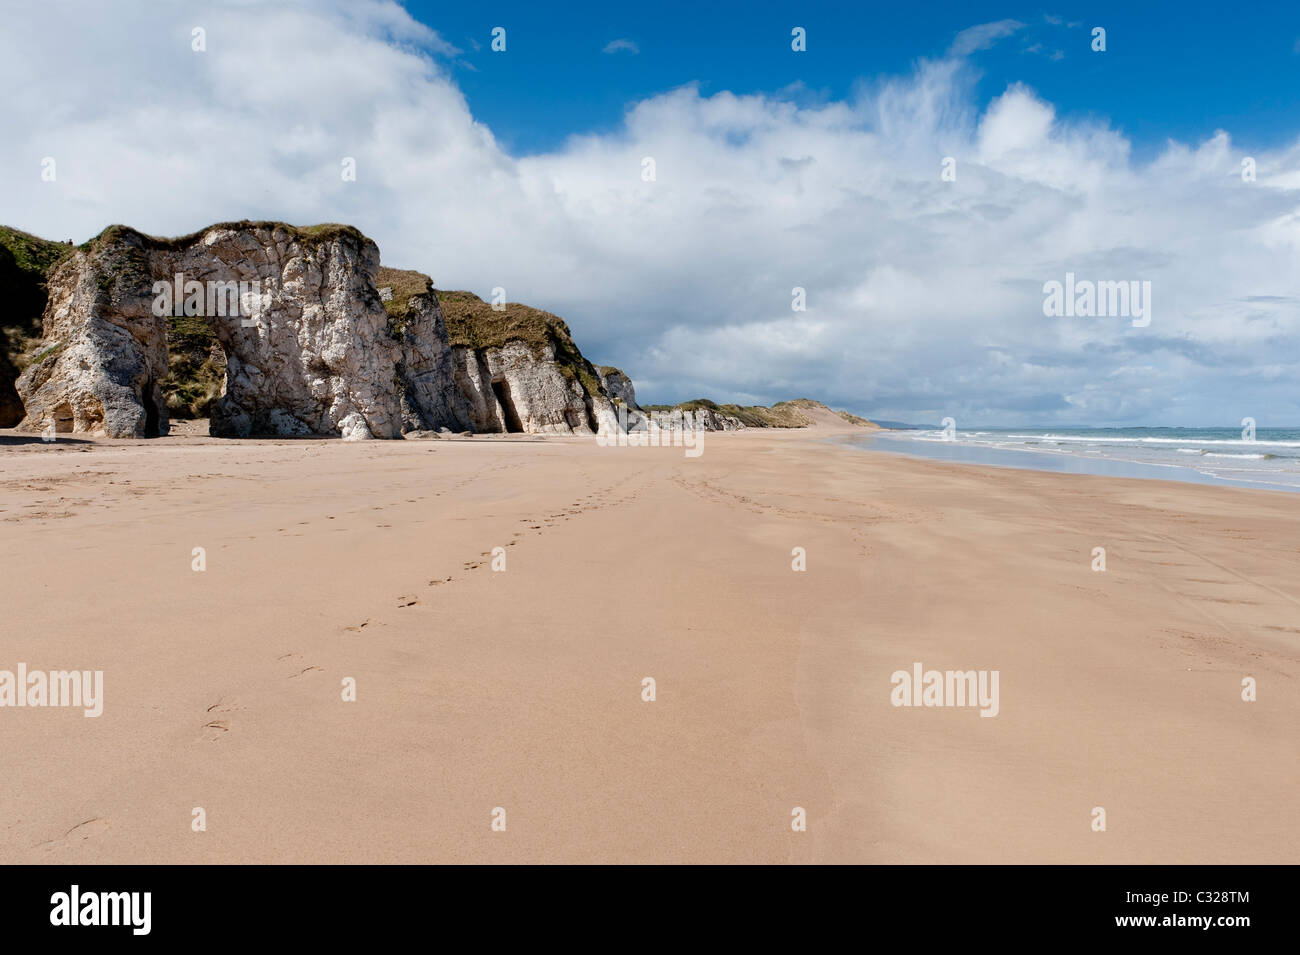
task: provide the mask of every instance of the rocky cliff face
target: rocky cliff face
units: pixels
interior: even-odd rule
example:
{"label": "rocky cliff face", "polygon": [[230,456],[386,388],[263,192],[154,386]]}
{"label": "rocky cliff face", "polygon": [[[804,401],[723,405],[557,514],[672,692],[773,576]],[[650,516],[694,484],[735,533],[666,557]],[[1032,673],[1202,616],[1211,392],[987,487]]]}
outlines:
{"label": "rocky cliff face", "polygon": [[[58,266],[49,278],[49,299],[44,318],[44,339],[16,386],[27,410],[21,428],[40,431],[52,424],[56,432],[101,432],[114,436],[144,436],[152,425],[153,434],[166,433],[166,421],[156,414],[162,398],[156,384],[167,368],[166,327],[150,314],[149,274],[141,269],[143,258],[138,245],[107,243],[102,247],[77,252]],[[154,411],[146,415],[146,404]]]}
{"label": "rocky cliff face", "polygon": [[454,379],[456,365],[448,339],[444,318],[430,278],[420,272],[380,267],[376,278],[383,307],[388,315],[390,327],[400,344],[402,354],[396,375],[401,384],[399,399],[403,432],[444,429],[457,431],[472,430]]}
{"label": "rocky cliff face", "polygon": [[597,370],[581,355],[565,323],[555,315],[515,303],[493,307],[467,291],[438,292],[438,299],[445,317],[459,401],[457,407],[469,430],[491,432],[594,434],[618,429],[614,406]]}
{"label": "rocky cliff face", "polygon": [[345,438],[398,437],[405,432],[429,430],[588,434],[618,426],[609,397],[593,367],[582,357],[562,319],[515,303],[496,310],[468,292],[441,293],[453,316],[450,323],[427,275],[380,267],[377,246],[350,226],[324,226],[302,229],[275,222],[220,224],[179,239],[157,239],[120,226],[111,228],[64,259],[50,273],[43,339],[16,386],[26,408],[23,428],[138,438],[167,434],[170,412],[208,413],[211,433],[218,436],[338,434]]}
{"label": "rocky cliff face", "polygon": [[373,283],[379,255],[375,244],[348,226],[300,230],[271,222],[218,225],[182,239],[162,240],[114,226],[62,262],[51,272],[42,347],[17,384],[27,410],[23,427],[38,430],[51,420],[57,431],[100,432],[112,437],[146,437],[167,433],[168,413],[161,386],[169,374],[168,332],[178,329],[206,329],[225,352],[225,387],[211,408],[211,432],[220,436],[338,434],[347,437],[398,437],[402,420],[399,391],[402,344],[393,334]]}
{"label": "rocky cliff face", "polygon": [[713,402],[704,400],[673,406],[654,406],[645,409],[638,405],[633,384],[629,377],[617,368],[604,366],[599,369],[602,384],[615,406],[621,430],[644,431],[653,428],[671,431],[685,428],[708,431],[729,431],[742,430],[746,427],[739,418],[721,413]]}
{"label": "rocky cliff face", "polygon": [[624,402],[630,409],[638,409],[633,383],[629,377],[616,367],[603,366],[598,369],[602,384],[612,400]]}
{"label": "rocky cliff face", "polygon": [[746,426],[740,419],[734,416],[723,414],[713,409],[701,407],[694,410],[694,419],[696,427],[708,431],[732,431],[743,430]]}

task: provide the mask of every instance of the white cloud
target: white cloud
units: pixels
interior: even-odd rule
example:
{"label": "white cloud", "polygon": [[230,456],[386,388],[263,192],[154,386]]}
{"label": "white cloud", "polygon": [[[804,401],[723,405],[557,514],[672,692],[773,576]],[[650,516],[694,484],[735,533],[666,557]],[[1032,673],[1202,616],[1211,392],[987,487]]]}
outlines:
{"label": "white cloud", "polygon": [[949,55],[961,57],[980,50],[988,49],[999,40],[1015,33],[1025,26],[1022,22],[1010,19],[1004,19],[967,28],[959,32],[949,50]]}
{"label": "white cloud", "polygon": [[610,54],[622,51],[629,52],[633,54],[639,54],[639,47],[634,41],[624,38],[619,38],[609,42],[603,49],[603,53]]}
{"label": "white cloud", "polygon": [[[1247,414],[1270,424],[1300,422],[1297,365],[1300,142],[1281,150],[1241,149],[1224,132],[1198,144],[1169,144],[1153,161],[1136,163],[1124,135],[1102,123],[1065,121],[1031,89],[1014,85],[987,103],[975,100],[974,78],[960,57],[920,62],[914,73],[866,85],[849,100],[802,105],[777,97],[677,89],[629,106],[622,129],[574,137],[554,152],[518,159],[503,152],[439,62],[455,52],[393,3],[209,4],[201,16],[139,0],[112,5],[31,4],[11,14],[0,42],[0,77],[14,94],[0,103],[0,208],[5,222],[54,238],[84,239],[116,221],[158,234],[181,234],[217,220],[247,217],[352,222],[378,241],[388,264],[429,271],[443,288],[506,289],[508,296],[565,315],[589,358],[625,368],[647,401],[709,396],[763,402],[807,394],[884,418],[997,422],[1118,421],[1234,423]],[[1145,330],[1120,319],[1045,319],[1042,284],[1070,272],[1090,278],[1152,280],[1155,315]],[[190,51],[190,30],[200,21],[207,31],[207,53]],[[1257,160],[1257,182],[1242,182],[1239,161],[1247,151]],[[40,159],[57,159],[58,182],[40,183]],[[808,312],[791,312],[792,287],[807,288]],[[357,182],[339,180],[343,156],[357,158]],[[944,156],[956,158],[957,182],[939,179]],[[641,181],[642,158],[655,158],[656,182]]]}

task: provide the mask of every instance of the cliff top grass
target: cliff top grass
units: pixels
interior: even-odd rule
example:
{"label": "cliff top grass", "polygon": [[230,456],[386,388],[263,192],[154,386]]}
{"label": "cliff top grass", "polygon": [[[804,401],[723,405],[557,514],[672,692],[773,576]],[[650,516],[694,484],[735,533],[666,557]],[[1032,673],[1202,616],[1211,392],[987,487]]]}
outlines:
{"label": "cliff top grass", "polygon": [[0,226],[0,247],[6,249],[11,256],[16,267],[23,272],[38,274],[43,277],[51,267],[71,252],[73,248],[67,244],[43,239],[12,227]]}
{"label": "cliff top grass", "polygon": [[572,338],[567,325],[558,316],[518,303],[507,303],[499,311],[472,292],[457,290],[437,290],[437,296],[446,324],[451,345],[478,348],[503,347],[508,341],[517,340],[532,345],[543,345],[554,342],[557,337]]}
{"label": "cliff top grass", "polygon": [[46,274],[72,252],[72,246],[43,239],[12,227],[0,226],[0,300],[4,303],[0,313],[0,350],[13,366],[21,370],[25,365],[22,355],[38,341],[41,335],[41,320],[47,300]]}
{"label": "cliff top grass", "polygon": [[382,303],[389,317],[400,323],[406,318],[410,301],[414,297],[432,293],[433,287],[432,279],[426,274],[413,270],[403,270],[380,266],[376,278],[376,285],[378,289],[391,288],[391,299]]}
{"label": "cliff top grass", "polygon": [[258,220],[240,220],[216,223],[186,235],[174,237],[163,237],[148,235],[130,227],[118,224],[111,225],[78,248],[86,251],[130,237],[135,237],[151,248],[174,251],[196,243],[204,234],[215,229],[248,230],[252,229],[283,230],[293,239],[307,246],[319,245],[339,237],[345,236],[359,242],[368,241],[367,237],[352,225],[329,223],[306,226],[297,226],[280,221]]}
{"label": "cliff top grass", "polygon": [[561,372],[566,378],[579,381],[588,395],[596,396],[603,393],[596,370],[580,353],[564,320],[553,314],[518,303],[507,303],[499,311],[473,293],[461,290],[437,290],[437,296],[446,325],[450,345],[477,349],[503,347],[508,341],[520,341],[535,348],[552,345]]}

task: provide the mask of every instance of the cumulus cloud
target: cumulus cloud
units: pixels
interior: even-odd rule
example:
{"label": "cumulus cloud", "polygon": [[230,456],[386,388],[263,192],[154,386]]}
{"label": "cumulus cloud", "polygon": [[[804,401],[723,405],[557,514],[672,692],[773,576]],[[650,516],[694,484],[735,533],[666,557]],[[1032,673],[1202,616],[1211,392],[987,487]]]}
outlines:
{"label": "cumulus cloud", "polygon": [[[73,11],[59,0],[14,11],[0,40],[0,76],[15,94],[1,102],[0,201],[5,222],[54,238],[83,240],[113,221],[165,236],[240,217],[352,222],[379,242],[386,264],[430,272],[441,288],[493,289],[565,316],[588,357],[626,369],[648,402],[696,397],[766,402],[804,395],[888,419],[968,422],[1235,423],[1248,414],[1264,424],[1300,422],[1296,302],[1300,297],[1300,142],[1274,151],[1255,149],[1256,180],[1241,178],[1242,149],[1223,131],[1197,143],[1170,143],[1153,160],[1135,161],[1127,138],[1101,120],[1066,121],[1032,89],[1016,84],[983,102],[962,56],[919,61],[912,73],[866,83],[849,99],[814,103],[685,86],[632,104],[614,132],[574,136],[554,152],[514,158],[476,118],[449,73],[450,46],[394,4],[374,0],[254,5],[237,0],[208,4],[201,15],[140,0],[76,6],[77,31],[65,30]],[[1121,318],[1045,318],[1042,285],[1069,272],[1086,279],[1152,281],[1153,321],[1142,329]],[[57,182],[40,182],[41,158],[57,159]],[[191,51],[191,30],[206,28],[207,52]],[[357,181],[340,180],[342,158],[356,159]],[[806,289],[807,311],[791,311],[793,288]],[[941,179],[944,158],[954,159],[955,182]]]}
{"label": "cumulus cloud", "polygon": [[623,51],[634,54],[639,54],[639,47],[634,41],[624,38],[619,38],[609,42],[603,49],[603,53],[611,54]]}

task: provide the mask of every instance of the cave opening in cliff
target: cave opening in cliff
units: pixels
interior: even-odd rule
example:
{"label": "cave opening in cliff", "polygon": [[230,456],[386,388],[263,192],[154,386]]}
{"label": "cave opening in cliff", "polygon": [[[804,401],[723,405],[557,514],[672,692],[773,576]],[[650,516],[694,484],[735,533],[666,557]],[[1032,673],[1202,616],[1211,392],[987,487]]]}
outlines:
{"label": "cave opening in cliff", "polygon": [[154,396],[154,382],[148,381],[143,391],[141,397],[146,416],[144,434],[145,438],[155,438],[160,436],[160,420],[159,411]]}
{"label": "cave opening in cliff", "polygon": [[524,429],[511,396],[508,382],[504,380],[498,380],[491,383],[492,390],[502,410],[506,433],[522,433]]}
{"label": "cave opening in cliff", "polygon": [[74,412],[70,403],[64,402],[55,407],[52,414],[54,426],[56,433],[70,433],[74,431],[75,419]]}

